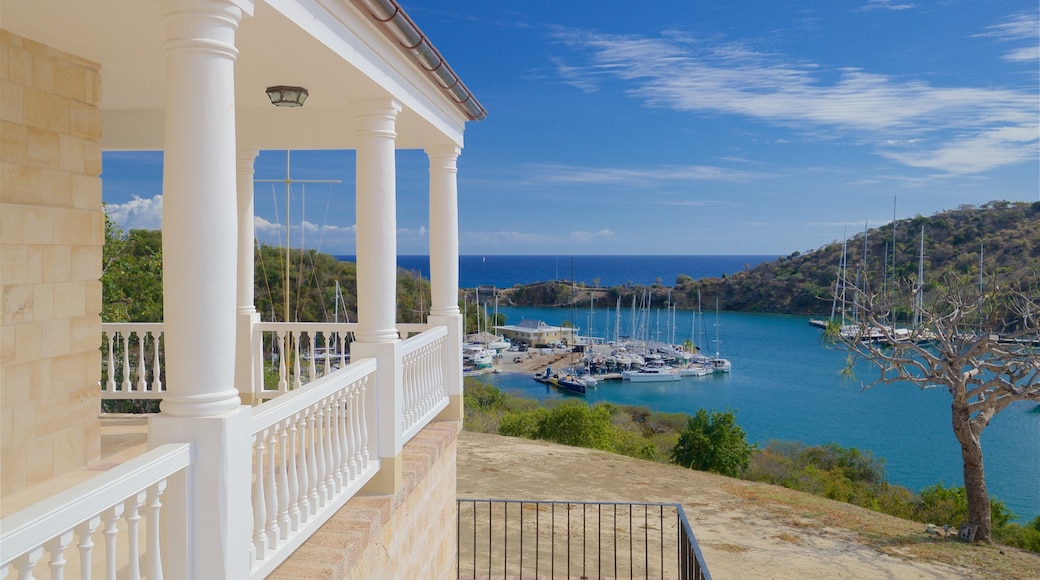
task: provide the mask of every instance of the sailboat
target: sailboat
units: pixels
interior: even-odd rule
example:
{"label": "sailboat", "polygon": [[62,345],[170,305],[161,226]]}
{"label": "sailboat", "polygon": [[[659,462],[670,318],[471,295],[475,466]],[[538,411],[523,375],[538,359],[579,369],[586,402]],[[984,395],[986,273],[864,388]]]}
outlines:
{"label": "sailboat", "polygon": [[716,334],[715,343],[716,349],[715,356],[709,359],[709,365],[715,373],[727,373],[731,372],[732,366],[731,362],[728,360],[720,357],[719,346],[720,342],[719,335],[719,301],[716,295],[716,320],[715,324]]}

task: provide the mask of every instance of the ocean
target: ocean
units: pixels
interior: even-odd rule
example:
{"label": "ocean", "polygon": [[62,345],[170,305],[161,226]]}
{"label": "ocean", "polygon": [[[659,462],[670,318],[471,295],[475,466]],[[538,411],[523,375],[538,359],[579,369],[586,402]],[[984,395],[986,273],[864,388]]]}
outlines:
{"label": "ocean", "polygon": [[[706,345],[734,363],[732,374],[685,378],[678,382],[633,385],[619,380],[590,391],[586,398],[590,404],[603,401],[628,405],[642,405],[658,411],[695,413],[697,409],[733,410],[751,442],[763,444],[775,439],[817,444],[832,442],[870,452],[884,459],[889,482],[917,491],[931,484],[963,485],[959,447],[950,427],[949,395],[941,389],[923,391],[909,385],[881,385],[865,390],[860,386],[878,373],[865,363],[855,369],[855,380],[843,380],[839,375],[847,357],[822,343],[819,330],[809,326],[805,316],[721,312],[718,316],[719,342],[715,342],[715,312],[705,312]],[[601,286],[662,283],[670,286],[681,273],[697,279],[735,273],[777,256],[470,256],[460,256],[460,287],[492,286],[504,288],[518,284],[571,278],[572,262],[574,281],[592,284],[596,278]],[[1022,522],[1040,515],[1040,404],[1020,402],[999,413],[981,435],[989,493],[1005,502]],[[590,316],[587,310],[501,307],[509,325],[533,317],[555,325],[567,319],[596,336],[610,336],[617,316],[611,310],[598,310]],[[542,400],[567,396],[538,383],[525,375],[503,373],[483,378],[508,392]],[[398,266],[430,276],[428,256],[399,256]],[[674,333],[679,342],[691,336],[692,312],[679,311]],[[621,315],[622,335],[630,317],[624,310]],[[662,322],[662,336],[671,330]]]}
{"label": "ocean", "polygon": [[[698,409],[733,410],[751,442],[764,444],[771,440],[793,440],[812,445],[832,442],[870,452],[884,459],[889,482],[917,491],[931,484],[963,485],[960,451],[950,425],[949,394],[943,389],[920,390],[910,385],[880,385],[864,390],[862,385],[878,375],[866,362],[856,367],[854,380],[843,380],[839,373],[845,367],[846,355],[822,343],[819,330],[808,325],[806,316],[721,312],[718,319],[719,343],[715,343],[715,312],[705,312],[706,336],[694,335],[694,342],[718,351],[733,364],[732,373],[683,378],[680,382],[634,384],[624,381],[604,382],[584,398],[590,403],[604,402],[644,406],[657,411],[695,413]],[[981,434],[989,493],[1005,502],[1022,522],[1040,515],[1040,403],[1020,402],[999,413]],[[572,397],[538,383],[525,374],[501,373],[480,378],[508,392],[539,400]],[[541,319],[553,325],[570,319],[585,332],[589,323],[589,311],[552,308],[499,308],[511,325],[524,318]],[[610,337],[616,316],[611,309],[592,313],[592,335]],[[691,336],[693,312],[676,312],[675,335],[679,342]],[[622,309],[621,334],[626,334],[630,315]],[[670,332],[661,313],[661,337]]]}

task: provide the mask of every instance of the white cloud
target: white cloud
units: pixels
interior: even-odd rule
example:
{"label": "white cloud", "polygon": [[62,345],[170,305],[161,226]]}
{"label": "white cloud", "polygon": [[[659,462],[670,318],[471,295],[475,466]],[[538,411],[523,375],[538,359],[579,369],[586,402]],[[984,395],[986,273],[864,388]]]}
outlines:
{"label": "white cloud", "polygon": [[477,248],[504,248],[513,249],[525,244],[530,245],[548,243],[556,243],[560,240],[558,235],[550,235],[542,233],[510,231],[459,231],[460,247]]}
{"label": "white cloud", "polygon": [[106,204],[106,211],[110,219],[114,221],[125,231],[133,229],[161,229],[163,196],[159,194],[149,198],[142,198],[135,195],[130,201],[122,204]]}
{"label": "white cloud", "polygon": [[[976,151],[969,172],[978,172],[1036,157],[1038,126],[1035,91],[1013,89],[933,86],[921,80],[905,80],[856,68],[826,70],[811,63],[788,62],[777,56],[752,51],[743,45],[712,45],[671,35],[658,38],[612,35],[580,30],[559,30],[555,36],[587,57],[586,68],[599,74],[608,74],[629,84],[628,94],[649,106],[696,113],[738,115],[798,130],[810,135],[822,129],[851,133],[863,140],[878,143],[879,153],[914,167],[928,167],[952,174],[966,173],[958,157],[944,154],[949,150],[969,151],[974,147],[987,147]],[[603,183],[628,177],[623,169],[585,172],[557,172],[559,178]],[[909,155],[880,144],[887,140],[927,139],[933,149]],[[691,172],[705,178],[704,167]],[[1019,138],[1029,132],[1033,139]]]}
{"label": "white cloud", "polygon": [[659,166],[647,168],[616,168],[588,167],[559,164],[540,164],[531,166],[529,174],[535,176],[536,180],[553,183],[576,183],[636,185],[647,187],[666,182],[712,180],[717,181],[742,182],[752,180],[756,175],[749,172],[731,170],[721,167],[696,165],[678,166]]}
{"label": "white cloud", "polygon": [[867,0],[867,4],[860,9],[864,11],[882,10],[899,11],[910,9],[915,7],[915,4],[903,3],[897,3],[892,0]]}
{"label": "white cloud", "polygon": [[1005,60],[1013,62],[1031,62],[1040,60],[1040,19],[1040,13],[1033,12],[1027,13],[1023,12],[1009,17],[1000,23],[988,27],[985,32],[973,36],[978,37],[991,37],[1003,41],[1027,41],[1027,46],[1014,48],[1004,55]]}
{"label": "white cloud", "polygon": [[582,242],[597,241],[612,240],[615,238],[615,234],[609,229],[603,229],[597,232],[575,231],[570,232],[569,236],[572,240]]}

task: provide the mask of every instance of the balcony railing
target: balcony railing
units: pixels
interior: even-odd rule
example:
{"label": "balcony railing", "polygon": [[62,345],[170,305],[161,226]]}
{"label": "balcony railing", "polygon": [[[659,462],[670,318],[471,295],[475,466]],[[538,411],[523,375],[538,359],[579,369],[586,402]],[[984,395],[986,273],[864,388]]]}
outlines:
{"label": "balcony railing", "polygon": [[[160,510],[169,481],[180,479],[172,488],[185,493],[184,477],[191,463],[191,448],[189,444],[172,444],[159,447],[33,506],[4,518],[0,523],[3,533],[0,545],[0,578],[7,578],[12,568],[17,571],[19,579],[32,578],[45,550],[49,556],[46,565],[52,578],[73,577],[106,577],[151,578],[163,578],[163,557],[174,562],[184,561],[185,553],[160,553]],[[166,545],[184,546],[184,538]]]}
{"label": "balcony railing", "polygon": [[375,414],[375,397],[370,394],[377,367],[375,359],[366,359],[324,376],[302,388],[255,408],[252,422],[254,463],[252,560],[254,577],[262,577],[274,569],[348,500],[379,470],[379,462],[368,442],[375,441],[375,434],[369,427]]}
{"label": "balcony railing", "polygon": [[[193,476],[184,477],[192,464],[192,444],[166,445],[3,520],[0,577],[32,578],[50,568],[52,577],[62,577],[65,568],[79,567],[84,578],[103,560],[106,577],[185,577],[184,563],[193,561],[187,530],[199,531],[193,513],[182,509],[191,495],[221,493],[252,497],[252,512],[235,521],[236,537],[250,537],[250,578],[261,578],[269,574],[384,467],[379,455],[389,458],[449,404],[449,330],[444,326],[406,324],[397,329],[403,340],[395,351],[399,356],[350,361],[346,354],[348,338],[357,325],[293,324],[253,324],[255,376],[263,378],[263,370],[277,368],[277,388],[263,389],[263,380],[255,381],[248,437],[211,440],[225,456],[251,457],[252,473],[248,484],[219,489],[194,489]],[[160,399],[165,395],[162,323],[102,324],[102,399]],[[173,549],[159,548],[159,502],[169,480],[180,508],[173,508]],[[95,554],[94,545],[104,545],[104,559]],[[79,538],[76,550],[68,550],[74,536]],[[397,360],[396,368],[383,366],[386,360]],[[382,384],[394,386],[389,390],[375,387],[388,376]],[[47,563],[41,560],[45,551],[52,555]]]}
{"label": "balcony railing", "polygon": [[[347,366],[350,361],[349,346],[358,327],[357,323],[286,323],[262,322],[253,324],[254,366],[253,392],[256,403],[282,395]],[[100,382],[102,399],[161,399],[165,394],[163,323],[103,323],[101,351],[102,377]],[[421,422],[418,413],[428,412],[434,400],[444,396],[433,391],[444,386],[446,353],[444,349],[446,330],[433,327],[436,337],[429,336],[430,325],[402,322],[396,327],[404,343],[405,354],[406,408],[410,413],[405,420],[410,427]]]}
{"label": "balcony railing", "polygon": [[102,323],[102,370],[101,387],[103,399],[160,399],[165,395],[164,376],[161,371],[164,359],[163,350],[163,323]]}
{"label": "balcony railing", "polygon": [[710,580],[710,576],[681,504],[575,502],[459,499],[457,503],[457,577],[470,579],[483,578],[589,578],[670,578]]}

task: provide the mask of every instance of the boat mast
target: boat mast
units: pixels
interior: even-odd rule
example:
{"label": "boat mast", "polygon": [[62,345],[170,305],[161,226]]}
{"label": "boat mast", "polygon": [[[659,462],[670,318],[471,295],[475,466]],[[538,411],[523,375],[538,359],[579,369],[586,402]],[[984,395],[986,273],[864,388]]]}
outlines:
{"label": "boat mast", "polygon": [[924,244],[925,228],[922,224],[921,231],[919,258],[919,264],[917,282],[917,286],[915,296],[914,321],[914,328],[916,329],[920,326],[923,307],[923,280],[924,258]]}

